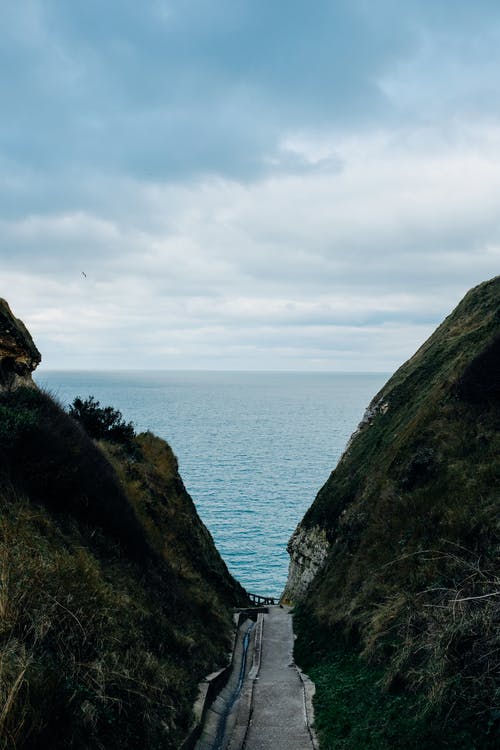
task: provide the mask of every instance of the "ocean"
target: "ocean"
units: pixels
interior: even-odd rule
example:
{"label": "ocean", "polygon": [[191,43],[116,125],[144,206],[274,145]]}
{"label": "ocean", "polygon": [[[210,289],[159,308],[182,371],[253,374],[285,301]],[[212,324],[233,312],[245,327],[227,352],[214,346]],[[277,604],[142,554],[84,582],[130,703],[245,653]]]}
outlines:
{"label": "ocean", "polygon": [[110,405],[120,410],[127,421],[132,421],[138,431],[150,430],[168,441],[177,456],[181,475],[202,519],[210,531],[231,572],[252,593],[279,597],[286,582],[288,563],[286,544],[291,534],[335,466],[370,400],[386,381],[389,375],[380,373],[333,373],[158,371],[142,372],[40,371],[35,376],[37,383],[46,388],[66,405],[77,396],[95,396],[103,406]]}

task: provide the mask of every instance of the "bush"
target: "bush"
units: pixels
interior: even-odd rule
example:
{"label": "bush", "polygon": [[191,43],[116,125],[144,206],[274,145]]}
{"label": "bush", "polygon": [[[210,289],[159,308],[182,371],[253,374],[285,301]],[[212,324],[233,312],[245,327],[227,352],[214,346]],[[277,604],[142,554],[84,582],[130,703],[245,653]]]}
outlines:
{"label": "bush", "polygon": [[125,422],[120,411],[110,406],[101,407],[100,402],[90,395],[87,399],[83,400],[79,397],[75,398],[69,409],[70,416],[82,424],[88,435],[97,440],[103,439],[130,447],[135,436],[135,431],[132,422]]}

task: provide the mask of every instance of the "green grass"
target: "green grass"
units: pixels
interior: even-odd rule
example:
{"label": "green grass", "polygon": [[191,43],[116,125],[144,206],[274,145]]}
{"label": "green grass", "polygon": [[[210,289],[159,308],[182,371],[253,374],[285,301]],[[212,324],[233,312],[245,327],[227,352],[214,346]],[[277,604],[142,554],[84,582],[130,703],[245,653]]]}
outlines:
{"label": "green grass", "polygon": [[317,718],[316,727],[323,741],[322,745],[330,750],[348,750],[362,748],[366,750],[389,750],[403,747],[414,748],[421,747],[422,721],[415,722],[416,703],[406,696],[382,694],[376,683],[381,677],[380,672],[362,665],[356,655],[341,654],[333,658],[323,666],[312,669],[310,675],[316,685],[317,695],[314,706]]}
{"label": "green grass", "polygon": [[483,750],[487,747],[498,747],[493,737],[477,736],[453,723],[447,726],[435,721],[425,713],[425,705],[412,695],[383,692],[380,686],[384,676],[381,669],[372,668],[363,663],[357,655],[344,653],[332,657],[324,664],[310,670],[310,675],[316,685],[317,694],[314,702],[317,730],[321,740],[321,747],[327,750],[399,750],[404,747],[410,750],[434,750],[438,748],[449,750]]}
{"label": "green grass", "polygon": [[307,610],[301,608],[294,618],[295,629],[299,635],[295,650],[297,660],[315,683],[316,691],[314,699],[315,725],[322,750],[387,750],[438,750],[495,750],[498,746],[498,716],[489,715],[480,726],[468,709],[453,718],[435,713],[435,705],[422,694],[408,691],[396,679],[388,686],[386,670],[381,666],[367,662],[353,645],[339,640],[332,640],[328,632],[317,628],[312,636]]}

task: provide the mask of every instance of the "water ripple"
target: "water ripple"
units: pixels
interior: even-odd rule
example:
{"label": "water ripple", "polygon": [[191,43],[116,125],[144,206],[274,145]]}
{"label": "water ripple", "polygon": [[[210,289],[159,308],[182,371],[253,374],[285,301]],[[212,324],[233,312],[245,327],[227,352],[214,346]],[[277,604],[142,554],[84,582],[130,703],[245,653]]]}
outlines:
{"label": "water ripple", "polygon": [[384,374],[306,373],[140,372],[119,373],[89,372],[39,372],[37,379],[67,404],[76,396],[94,395],[104,405],[110,404],[121,410],[125,418],[134,422],[138,430],[151,430],[170,442],[179,460],[181,474],[202,518],[210,530],[231,571],[250,591],[278,596],[285,585],[288,562],[286,545],[290,535],[334,467],[370,399],[387,380]]}

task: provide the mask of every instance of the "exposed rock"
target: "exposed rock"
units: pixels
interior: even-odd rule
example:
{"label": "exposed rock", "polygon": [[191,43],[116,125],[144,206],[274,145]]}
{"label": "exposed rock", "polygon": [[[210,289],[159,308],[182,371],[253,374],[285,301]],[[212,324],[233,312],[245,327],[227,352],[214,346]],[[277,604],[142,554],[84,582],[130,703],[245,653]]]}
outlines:
{"label": "exposed rock", "polygon": [[31,374],[41,361],[41,356],[34,343],[31,336],[22,321],[14,317],[7,302],[0,298],[0,391],[13,390],[21,386],[35,387]]}
{"label": "exposed rock", "polygon": [[[306,526],[301,523],[297,527],[289,541],[287,548],[290,558],[287,583],[281,600],[286,603],[296,603],[305,598],[309,587],[318,572],[323,568],[332,545],[328,541],[326,529],[320,525]],[[378,415],[385,415],[389,409],[389,401],[377,394],[366,409],[362,418],[357,428],[350,438],[340,460],[344,460],[348,455],[353,443],[362,432],[371,426]]]}
{"label": "exposed rock", "polygon": [[375,418],[380,414],[385,415],[389,409],[389,402],[381,398],[377,394],[366,409],[361,420],[356,429],[349,439],[344,452],[341,456],[341,461],[346,453],[347,454],[353,442],[363,429],[371,426]]}
{"label": "exposed rock", "polygon": [[322,568],[326,560],[330,546],[327,540],[326,531],[318,526],[307,528],[299,525],[291,537],[287,547],[290,558],[288,578],[282,600],[287,603],[296,603],[304,597],[310,584],[316,575]]}

